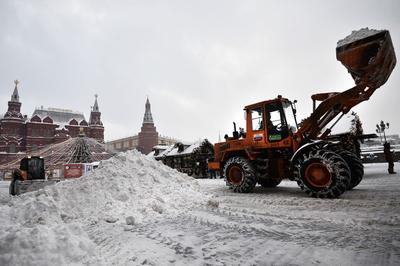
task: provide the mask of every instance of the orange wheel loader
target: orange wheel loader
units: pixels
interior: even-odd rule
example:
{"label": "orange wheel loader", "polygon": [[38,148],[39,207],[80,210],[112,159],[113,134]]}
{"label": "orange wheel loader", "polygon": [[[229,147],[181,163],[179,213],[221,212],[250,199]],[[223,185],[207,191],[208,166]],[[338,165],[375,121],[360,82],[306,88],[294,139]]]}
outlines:
{"label": "orange wheel loader", "polygon": [[313,106],[314,112],[299,125],[297,121],[295,103],[281,96],[271,100],[262,101],[245,107],[246,121],[246,132],[243,128],[238,131],[234,122],[233,137],[225,136],[225,141],[214,145],[214,159],[208,163],[209,169],[217,171],[225,178],[228,186],[235,192],[251,192],[257,183],[264,187],[275,187],[285,178],[296,181],[301,189],[311,196],[319,198],[336,198],[346,191],[355,187],[361,182],[364,172],[361,160],[354,154],[342,148],[334,142],[328,140],[332,127],[347,113],[356,105],[369,99],[376,89],[383,85],[389,77],[396,64],[396,59],[389,31],[385,30],[371,30],[367,28],[356,31],[337,43],[336,54],[337,58],[347,69],[355,81],[355,86],[343,92],[323,93],[312,95]]}

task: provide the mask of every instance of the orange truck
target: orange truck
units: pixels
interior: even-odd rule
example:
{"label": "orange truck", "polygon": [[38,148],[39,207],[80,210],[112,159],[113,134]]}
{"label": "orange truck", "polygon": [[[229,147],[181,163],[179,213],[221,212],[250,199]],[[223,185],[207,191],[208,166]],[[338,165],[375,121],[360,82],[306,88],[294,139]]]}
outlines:
{"label": "orange truck", "polygon": [[264,187],[275,187],[285,178],[296,181],[301,189],[311,196],[321,198],[334,198],[338,197],[347,190],[352,189],[360,183],[364,174],[362,162],[356,155],[342,148],[336,143],[328,140],[331,130],[342,117],[356,105],[369,99],[376,89],[383,85],[392,73],[396,63],[396,59],[389,31],[385,30],[376,30],[363,29],[354,32],[338,43],[336,50],[337,59],[345,66],[355,81],[355,86],[343,92],[321,93],[312,96],[314,110],[309,117],[299,124],[296,118],[296,112],[295,103],[281,96],[271,100],[262,101],[245,107],[246,119],[246,132],[243,128],[237,131],[235,123],[232,137],[225,135],[225,141],[214,145],[214,159],[207,164],[210,170],[219,171],[226,180],[227,185],[235,192],[251,192],[257,183]]}

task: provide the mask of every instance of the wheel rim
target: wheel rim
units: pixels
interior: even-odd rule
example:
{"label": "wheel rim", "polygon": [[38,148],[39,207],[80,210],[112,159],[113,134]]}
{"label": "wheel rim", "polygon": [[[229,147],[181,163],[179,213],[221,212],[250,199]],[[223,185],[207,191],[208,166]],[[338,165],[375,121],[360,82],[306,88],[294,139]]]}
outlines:
{"label": "wheel rim", "polygon": [[237,166],[231,166],[228,172],[228,181],[232,184],[237,185],[241,184],[241,183],[243,179],[244,175],[242,171],[241,167]]}
{"label": "wheel rim", "polygon": [[330,172],[326,166],[323,163],[317,162],[308,165],[305,171],[305,177],[308,183],[313,186],[319,188],[323,188],[327,187],[331,184],[332,180],[332,176]]}

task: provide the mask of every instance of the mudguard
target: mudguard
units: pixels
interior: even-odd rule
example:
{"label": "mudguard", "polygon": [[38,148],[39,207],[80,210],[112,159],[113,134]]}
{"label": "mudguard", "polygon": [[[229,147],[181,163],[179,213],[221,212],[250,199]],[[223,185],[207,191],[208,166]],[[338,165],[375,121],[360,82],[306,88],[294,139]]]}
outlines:
{"label": "mudguard", "polygon": [[294,170],[293,169],[293,162],[295,162],[298,157],[305,151],[314,148],[312,147],[317,147],[317,146],[321,148],[330,144],[331,144],[330,142],[323,140],[315,140],[303,145],[295,152],[290,161],[290,171]]}

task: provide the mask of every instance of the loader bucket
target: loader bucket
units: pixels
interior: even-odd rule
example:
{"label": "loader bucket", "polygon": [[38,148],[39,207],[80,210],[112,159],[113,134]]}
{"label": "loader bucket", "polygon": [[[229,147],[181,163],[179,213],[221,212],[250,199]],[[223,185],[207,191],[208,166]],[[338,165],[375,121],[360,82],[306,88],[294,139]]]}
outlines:
{"label": "loader bucket", "polygon": [[358,31],[354,31],[344,39],[338,42],[336,50],[336,57],[348,70],[357,84],[363,84],[367,87],[376,89],[383,85],[386,82],[395,66],[396,62],[396,58],[392,42],[389,31],[385,30],[374,30],[365,28]]}

